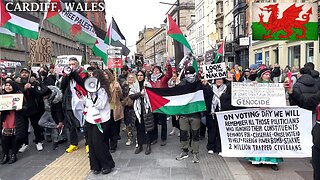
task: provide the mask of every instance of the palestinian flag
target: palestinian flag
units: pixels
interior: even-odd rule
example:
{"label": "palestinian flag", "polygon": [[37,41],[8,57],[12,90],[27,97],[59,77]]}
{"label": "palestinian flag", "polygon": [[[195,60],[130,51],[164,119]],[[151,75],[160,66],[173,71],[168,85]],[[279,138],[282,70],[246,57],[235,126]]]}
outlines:
{"label": "palestinian flag", "polygon": [[179,27],[175,22],[170,15],[167,15],[168,28],[167,33],[170,37],[182,44],[188,49],[191,51],[189,52],[193,52],[191,47],[187,41],[185,37]]}
{"label": "palestinian flag", "polygon": [[9,30],[5,28],[1,27],[0,28],[0,39],[1,39],[0,43],[0,47],[15,47],[15,33],[13,33]]}
{"label": "palestinian flag", "polygon": [[[193,53],[192,49],[182,32],[179,27],[176,23],[172,18],[170,15],[167,15],[168,28],[167,33],[169,36],[183,45],[192,53]],[[197,73],[198,71],[198,67],[196,61],[196,59],[194,59],[192,65],[196,71]]]}
{"label": "palestinian flag", "polygon": [[253,3],[253,7],[252,12],[253,12],[252,27],[252,39],[255,40],[318,40],[318,7],[316,3]]}
{"label": "palestinian flag", "polygon": [[96,34],[97,36],[96,42],[92,49],[93,53],[97,56],[101,57],[105,65],[107,65],[107,61],[108,57],[107,50],[108,46],[104,41],[104,40],[106,36],[106,32],[101,29],[95,25],[94,24]]}
{"label": "palestinian flag", "polygon": [[152,111],[156,113],[160,113],[170,115],[175,115],[190,114],[205,111],[206,107],[204,99],[203,91],[201,82],[194,82],[196,83],[188,84],[183,86],[179,86],[171,88],[147,88],[146,86],[146,91],[149,98]]}
{"label": "palestinian flag", "polygon": [[[111,42],[115,42],[119,40],[126,40],[124,36],[121,32],[116,22],[112,16],[112,19],[108,29],[108,34],[105,39],[105,43],[109,44],[110,45],[113,43]],[[112,41],[109,40],[111,39]]]}
{"label": "palestinian flag", "polygon": [[[72,11],[68,11],[63,2],[67,0],[51,0],[50,3],[49,9],[44,18],[48,20],[48,21],[56,26],[73,38],[74,40],[86,45],[92,48],[95,45],[96,41],[96,35],[94,27],[92,23],[88,20],[86,16],[81,13]],[[56,7],[52,12],[52,7]],[[52,5],[55,4],[55,6]]]}
{"label": "palestinian flag", "polygon": [[216,53],[215,58],[215,62],[213,63],[217,64],[215,63],[219,63],[222,61],[219,62],[220,57],[223,57],[224,55],[224,42],[223,40],[219,48]]}
{"label": "palestinian flag", "polygon": [[19,12],[15,11],[16,12],[10,12],[6,11],[5,7],[5,3],[1,0],[0,0],[1,16],[0,25],[14,33],[20,34],[22,36],[33,39],[38,39],[39,29],[39,19],[27,13],[23,12]]}

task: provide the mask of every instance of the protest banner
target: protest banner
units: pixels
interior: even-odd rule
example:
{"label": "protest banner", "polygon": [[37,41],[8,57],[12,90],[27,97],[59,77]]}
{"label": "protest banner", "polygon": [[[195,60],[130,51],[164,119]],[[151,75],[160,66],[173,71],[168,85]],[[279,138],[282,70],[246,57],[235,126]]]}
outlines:
{"label": "protest banner", "polygon": [[69,66],[69,60],[71,57],[75,57],[79,62],[80,65],[82,61],[82,56],[80,55],[59,55],[61,56],[57,56],[57,58],[55,62],[55,72],[58,74],[62,74],[63,69],[65,66]]}
{"label": "protest banner", "polygon": [[232,82],[231,103],[233,106],[248,107],[285,107],[286,103],[285,90],[282,83],[258,83],[256,84],[252,83],[248,83]]}
{"label": "protest banner", "polygon": [[12,110],[21,109],[22,109],[23,98],[23,94],[7,94],[3,95],[0,95],[0,111]]}
{"label": "protest banner", "polygon": [[311,138],[312,118],[312,112],[295,106],[289,106],[291,107],[277,108],[269,108],[263,109],[259,108],[220,112],[216,113],[219,125],[222,149],[222,156],[231,157],[311,157],[312,137]]}
{"label": "protest banner", "polygon": [[108,55],[108,67],[109,69],[116,68],[122,68],[123,66],[122,58],[121,53],[122,49],[121,47],[109,46],[108,51],[107,49]]}
{"label": "protest banner", "polygon": [[227,77],[226,66],[226,64],[224,63],[219,63],[215,64],[211,64],[205,65],[203,67],[203,71],[205,75],[205,79],[210,80],[214,79],[223,78]]}
{"label": "protest banner", "polygon": [[42,37],[37,40],[29,39],[29,43],[30,53],[29,55],[30,63],[37,64],[49,64],[53,61],[51,60],[52,46],[52,42],[50,38],[49,38]]}

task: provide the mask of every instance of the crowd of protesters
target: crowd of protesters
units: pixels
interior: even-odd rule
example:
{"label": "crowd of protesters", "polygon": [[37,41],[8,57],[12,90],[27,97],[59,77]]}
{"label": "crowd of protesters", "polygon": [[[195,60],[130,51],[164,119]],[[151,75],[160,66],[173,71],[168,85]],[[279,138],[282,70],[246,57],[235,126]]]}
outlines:
{"label": "crowd of protesters", "polygon": [[[64,142],[68,138],[69,146],[66,150],[67,154],[78,150],[78,132],[84,131],[86,144],[85,151],[89,153],[90,167],[94,174],[102,173],[106,174],[110,173],[115,164],[110,153],[114,153],[118,147],[118,142],[120,138],[121,125],[123,121],[127,140],[125,145],[133,147],[135,155],[141,153],[145,144],[145,155],[152,154],[151,146],[157,144],[159,138],[158,125],[160,126],[160,146],[166,146],[167,134],[167,121],[171,119],[173,128],[170,132],[170,136],[179,135],[181,152],[175,159],[179,161],[188,158],[190,152],[192,156],[192,162],[197,163],[201,160],[199,156],[199,141],[204,139],[207,131],[207,154],[221,153],[221,142],[216,112],[239,109],[231,105],[231,82],[254,83],[284,83],[288,101],[288,105],[295,105],[313,111],[312,119],[302,119],[306,121],[313,121],[313,134],[312,162],[315,179],[320,179],[320,118],[319,111],[320,83],[319,72],[314,69],[313,63],[307,63],[301,68],[287,66],[283,68],[276,64],[272,66],[260,65],[257,69],[245,68],[235,65],[227,70],[228,77],[207,81],[201,71],[197,72],[192,66],[182,66],[181,75],[167,61],[165,67],[155,66],[150,70],[143,69],[134,70],[124,66],[121,70],[121,74],[117,77],[117,73],[110,69],[102,70],[95,63],[91,63],[87,70],[83,69],[76,58],[70,58],[69,62],[70,72],[65,72],[61,75],[55,74],[53,65],[48,66],[41,66],[36,74],[27,67],[22,68],[16,77],[10,77],[2,78],[2,94],[8,94],[23,93],[23,108],[1,112],[1,138],[3,154],[0,164],[13,163],[17,160],[17,153],[26,151],[29,147],[29,126],[32,126],[35,139],[33,140],[38,151],[43,150],[42,144],[46,138],[48,142],[52,141],[52,148],[57,150],[59,142]],[[202,83],[206,107],[205,112],[184,115],[170,116],[152,112],[146,92],[145,87],[160,88],[171,88],[177,86],[181,86],[196,82]],[[256,165],[267,164],[274,170],[279,170],[278,163],[282,162],[283,158],[255,157],[246,157],[245,159]],[[93,93],[86,91],[85,82],[90,76],[98,79],[100,89]],[[292,74],[292,86],[288,85],[288,72]]]}

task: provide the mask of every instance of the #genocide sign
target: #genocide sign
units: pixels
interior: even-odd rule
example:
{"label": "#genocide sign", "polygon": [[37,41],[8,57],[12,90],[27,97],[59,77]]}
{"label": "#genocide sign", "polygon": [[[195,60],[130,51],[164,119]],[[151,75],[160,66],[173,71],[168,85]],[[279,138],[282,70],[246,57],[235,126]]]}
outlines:
{"label": "#genocide sign", "polygon": [[218,64],[214,64],[204,65],[203,67],[203,71],[205,75],[205,79],[210,80],[214,79],[223,78],[227,77],[226,68],[226,67],[225,63],[216,63]]}
{"label": "#genocide sign", "polygon": [[252,83],[248,83],[232,82],[231,104],[234,106],[247,107],[285,107],[286,105],[285,90],[282,83],[258,83],[256,84]]}
{"label": "#genocide sign", "polygon": [[231,157],[311,157],[312,137],[311,138],[312,118],[312,112],[295,106],[290,106],[292,107],[265,109],[249,109],[230,111],[218,112],[217,115],[221,139],[222,149],[222,156]]}
{"label": "#genocide sign", "polygon": [[121,53],[122,49],[121,47],[117,47],[109,46],[109,49],[107,50],[108,54],[108,67],[109,69],[116,68],[122,68],[123,66],[122,58],[121,57]]}

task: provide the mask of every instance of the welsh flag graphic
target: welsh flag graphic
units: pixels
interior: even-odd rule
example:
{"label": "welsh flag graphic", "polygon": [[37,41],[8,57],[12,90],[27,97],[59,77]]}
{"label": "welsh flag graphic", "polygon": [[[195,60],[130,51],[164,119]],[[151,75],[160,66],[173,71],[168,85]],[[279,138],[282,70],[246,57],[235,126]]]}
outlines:
{"label": "welsh flag graphic", "polygon": [[253,11],[252,30],[253,40],[318,40],[318,11],[317,9],[318,7],[316,3],[253,3]]}
{"label": "welsh flag graphic", "polygon": [[149,98],[152,111],[157,113],[161,113],[169,115],[175,115],[190,114],[205,111],[206,107],[204,99],[203,91],[201,82],[194,82],[196,83],[188,84],[183,86],[179,86],[171,88],[147,88],[146,86],[146,91]]}
{"label": "welsh flag graphic", "polygon": [[[92,23],[88,20],[86,16],[78,12],[70,11],[68,11],[63,2],[67,0],[51,0],[50,2],[49,11],[46,13],[45,18],[46,19],[51,23],[60,28],[61,30],[69,35],[75,40],[92,48],[95,45],[96,41],[96,35],[94,27]],[[56,8],[52,11],[51,12],[52,6]],[[53,4],[57,5],[53,6]]]}
{"label": "welsh flag graphic", "polygon": [[[192,53],[193,53],[192,49],[190,45],[183,34],[181,30],[174,20],[172,18],[170,15],[167,15],[167,19],[168,25],[167,34],[172,38],[182,44]],[[198,67],[196,63],[196,61],[194,58],[192,65],[196,71],[197,73],[198,71]]]}
{"label": "welsh flag graphic", "polygon": [[0,0],[0,6],[1,14],[0,26],[9,30],[13,33],[16,33],[21,35],[22,36],[33,39],[38,39],[39,29],[39,19],[24,12],[16,12],[18,11],[12,12],[8,12],[5,8],[5,2],[2,0]]}
{"label": "welsh flag graphic", "polygon": [[106,32],[101,29],[95,25],[94,26],[97,37],[96,42],[92,49],[93,53],[97,56],[101,57],[105,65],[107,65],[108,54],[107,53],[108,44],[105,43],[104,40],[106,36]]}
{"label": "welsh flag graphic", "polygon": [[0,27],[0,39],[1,39],[0,43],[0,47],[15,47],[15,33],[13,33],[9,30],[5,28]]}

